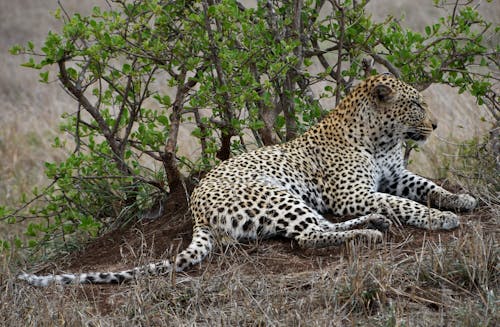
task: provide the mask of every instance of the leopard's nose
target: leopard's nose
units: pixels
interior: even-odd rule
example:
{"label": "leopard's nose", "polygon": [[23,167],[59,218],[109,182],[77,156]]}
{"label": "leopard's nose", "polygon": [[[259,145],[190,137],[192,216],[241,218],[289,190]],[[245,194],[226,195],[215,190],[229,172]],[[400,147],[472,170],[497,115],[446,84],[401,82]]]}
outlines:
{"label": "leopard's nose", "polygon": [[432,125],[433,130],[435,130],[437,127],[437,123],[433,122]]}

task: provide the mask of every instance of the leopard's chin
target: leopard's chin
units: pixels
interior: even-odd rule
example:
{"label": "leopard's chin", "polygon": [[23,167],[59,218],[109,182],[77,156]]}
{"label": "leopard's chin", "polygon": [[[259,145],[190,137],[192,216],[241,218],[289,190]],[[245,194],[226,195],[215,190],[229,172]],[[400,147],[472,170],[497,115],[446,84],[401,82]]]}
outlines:
{"label": "leopard's chin", "polygon": [[424,132],[419,132],[413,131],[411,132],[407,132],[405,136],[405,137],[407,140],[411,140],[417,142],[426,142],[430,135],[430,133]]}

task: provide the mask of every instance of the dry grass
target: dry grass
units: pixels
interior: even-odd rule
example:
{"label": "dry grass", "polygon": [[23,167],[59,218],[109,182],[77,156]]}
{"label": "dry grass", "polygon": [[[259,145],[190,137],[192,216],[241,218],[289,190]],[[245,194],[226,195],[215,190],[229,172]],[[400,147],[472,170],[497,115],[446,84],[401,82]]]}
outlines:
{"label": "dry grass", "polygon": [[[184,326],[188,325],[255,326],[492,326],[500,324],[499,298],[500,284],[498,230],[499,211],[492,208],[480,208],[473,214],[463,216],[461,229],[448,233],[436,233],[407,228],[392,231],[384,243],[377,245],[351,243],[344,247],[322,250],[299,251],[280,239],[268,241],[258,244],[223,246],[199,267],[194,268],[187,273],[156,277],[146,277],[132,283],[118,286],[96,285],[38,288],[16,282],[8,260],[2,263],[0,290],[0,320],[9,326],[83,325],[88,326]],[[151,257],[148,251],[136,252],[133,256],[126,258],[127,266],[148,261]],[[122,268],[123,262],[117,266],[110,269]],[[111,267],[92,267],[97,270]],[[167,255],[177,252],[173,248]]]}

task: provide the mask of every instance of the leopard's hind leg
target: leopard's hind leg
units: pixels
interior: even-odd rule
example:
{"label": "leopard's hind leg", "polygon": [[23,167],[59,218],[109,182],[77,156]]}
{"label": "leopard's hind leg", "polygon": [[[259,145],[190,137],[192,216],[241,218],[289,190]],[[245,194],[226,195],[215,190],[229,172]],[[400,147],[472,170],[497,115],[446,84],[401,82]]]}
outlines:
{"label": "leopard's hind leg", "polygon": [[[275,185],[259,185],[260,194],[263,194],[262,189],[269,196],[277,200],[276,202],[267,203],[266,208],[260,212],[265,215],[265,219],[260,219],[260,222],[266,221],[268,226],[273,226],[272,230],[268,230],[268,236],[279,235],[294,239],[303,247],[325,247],[339,245],[355,238],[362,238],[376,241],[380,241],[383,235],[382,232],[388,229],[391,223],[389,219],[382,215],[378,214],[370,214],[357,218],[338,223],[333,223],[327,220],[313,208],[312,208],[300,197],[287,190]],[[257,197],[258,202],[261,198]]]}

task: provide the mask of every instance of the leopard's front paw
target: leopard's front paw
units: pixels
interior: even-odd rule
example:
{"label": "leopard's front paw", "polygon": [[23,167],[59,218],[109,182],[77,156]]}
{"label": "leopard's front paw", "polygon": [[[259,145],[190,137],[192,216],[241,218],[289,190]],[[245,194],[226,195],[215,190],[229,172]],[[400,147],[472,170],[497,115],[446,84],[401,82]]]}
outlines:
{"label": "leopard's front paw", "polygon": [[430,213],[429,225],[429,229],[433,230],[437,230],[441,229],[446,230],[450,230],[456,228],[461,224],[458,217],[455,213],[447,211],[440,211],[436,209],[432,209]]}
{"label": "leopard's front paw", "polygon": [[475,198],[468,194],[457,194],[456,207],[456,209],[462,211],[466,211],[474,209],[477,205],[477,201]]}
{"label": "leopard's front paw", "polygon": [[452,210],[463,211],[471,210],[476,207],[477,203],[476,199],[470,195],[466,194],[453,194],[445,192],[446,193],[439,193],[431,194],[431,201],[435,207],[442,209]]}
{"label": "leopard's front paw", "polygon": [[363,239],[371,243],[378,243],[382,242],[383,238],[383,234],[379,231],[378,230],[366,229],[357,229],[359,230],[355,230],[351,231],[356,239],[357,238]]}
{"label": "leopard's front paw", "polygon": [[371,214],[367,223],[366,226],[367,229],[374,229],[382,232],[387,231],[390,227],[392,223],[388,218],[383,215],[379,214]]}

